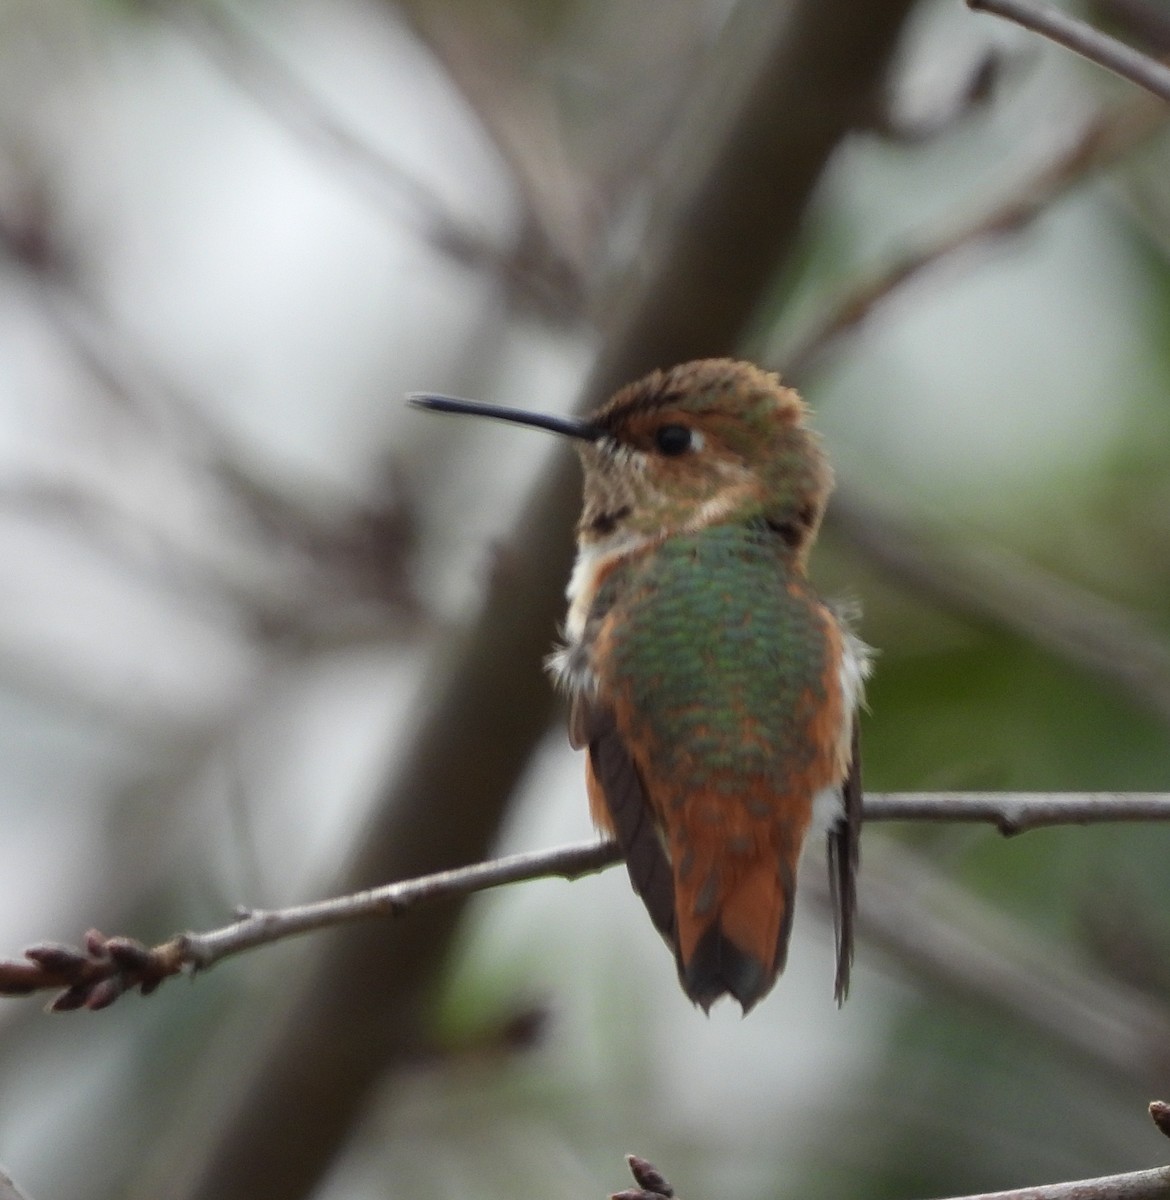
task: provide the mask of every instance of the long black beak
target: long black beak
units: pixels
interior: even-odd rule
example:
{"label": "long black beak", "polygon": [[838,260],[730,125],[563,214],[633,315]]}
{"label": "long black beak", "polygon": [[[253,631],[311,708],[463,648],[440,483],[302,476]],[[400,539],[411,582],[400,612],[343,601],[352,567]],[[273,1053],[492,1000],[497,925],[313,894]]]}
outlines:
{"label": "long black beak", "polygon": [[604,436],[605,431],[599,427],[581,419],[529,412],[524,410],[433,394],[409,393],[406,400],[413,407],[439,412],[476,415],[539,428],[572,438],[594,442]]}

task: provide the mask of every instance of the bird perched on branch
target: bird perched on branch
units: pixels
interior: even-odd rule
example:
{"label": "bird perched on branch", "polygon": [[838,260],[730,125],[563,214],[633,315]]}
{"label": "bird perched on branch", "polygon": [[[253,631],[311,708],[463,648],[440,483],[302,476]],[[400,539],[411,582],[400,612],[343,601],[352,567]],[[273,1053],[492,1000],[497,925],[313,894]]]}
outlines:
{"label": "bird perched on branch", "polygon": [[813,826],[826,833],[837,942],[836,998],[845,999],[851,965],[861,800],[857,718],[871,653],[812,588],[805,569],[832,485],[832,473],[800,397],[771,374],[745,362],[717,359],[686,363],[630,384],[586,419],[563,418],[436,396],[413,396],[412,403],[435,410],[483,415],[550,430],[573,439],[584,467],[584,505],[577,528],[578,554],[568,588],[565,644],[548,660],[553,675],[570,699],[570,741],[588,751],[587,784],[593,818],[622,848],[632,885],[674,953],[683,990],[704,1009],[727,993],[747,1012],[770,990],[785,964],[801,850]]}

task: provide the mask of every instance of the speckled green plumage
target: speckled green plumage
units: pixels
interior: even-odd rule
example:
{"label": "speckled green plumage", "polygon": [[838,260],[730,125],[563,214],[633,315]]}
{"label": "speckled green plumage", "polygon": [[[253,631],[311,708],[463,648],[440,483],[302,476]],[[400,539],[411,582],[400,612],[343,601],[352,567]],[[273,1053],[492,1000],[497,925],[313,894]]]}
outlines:
{"label": "speckled green plumage", "polygon": [[779,539],[765,527],[742,524],[714,525],[696,534],[672,536],[646,554],[625,559],[604,581],[593,612],[596,616],[616,608],[608,657],[602,672],[610,685],[624,694],[632,710],[634,738],[652,748],[657,774],[724,791],[736,791],[738,780],[751,777],[782,794],[803,774],[815,749],[806,732],[813,710],[823,704],[828,653],[822,609],[804,579],[792,573]]}

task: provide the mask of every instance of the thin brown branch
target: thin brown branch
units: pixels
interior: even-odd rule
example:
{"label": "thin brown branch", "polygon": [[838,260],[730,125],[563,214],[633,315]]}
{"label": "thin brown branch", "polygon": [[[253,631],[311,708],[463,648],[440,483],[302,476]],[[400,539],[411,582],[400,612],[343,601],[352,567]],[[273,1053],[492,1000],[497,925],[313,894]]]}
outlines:
{"label": "thin brown branch", "polygon": [[1167,1200],[1170,1196],[1170,1167],[1161,1167],[1108,1176],[950,1198],[950,1200]]}
{"label": "thin brown branch", "polygon": [[968,7],[1002,17],[1030,29],[1166,100],[1170,100],[1170,68],[1094,27],[1051,6],[1030,0],[967,0]]}
{"label": "thin brown branch", "polygon": [[[1064,1182],[982,1194],[948,1198],[948,1200],[1166,1200],[1170,1195],[1170,1166],[1096,1178]],[[639,1187],[613,1194],[609,1200],[663,1200],[675,1195],[673,1188],[650,1163],[633,1155],[627,1155],[627,1162]]]}
{"label": "thin brown branch", "polygon": [[911,250],[869,279],[861,281],[832,303],[784,356],[784,375],[800,381],[842,335],[856,330],[880,307],[926,273],[985,242],[1019,233],[1043,214],[1055,200],[1102,169],[1112,166],[1166,124],[1170,115],[1163,106],[1143,99],[1097,114],[1085,123],[1064,149],[1012,190],[1010,194],[969,220]]}
{"label": "thin brown branch", "polygon": [[279,910],[246,912],[235,924],[203,934],[182,934],[186,961],[196,970],[207,969],[228,956],[287,937],[381,915],[400,916],[419,903],[482,891],[516,882],[549,877],[573,879],[605,869],[621,859],[615,842],[576,843],[546,851],[527,852],[437,873],[340,897]]}
{"label": "thin brown branch", "polygon": [[[1170,1195],[1170,1166],[1097,1178],[1029,1187],[955,1198],[949,1200],[1163,1200]],[[653,1165],[635,1155],[627,1155],[626,1159],[638,1187],[613,1194],[609,1200],[665,1200],[675,1196],[674,1189]]]}
{"label": "thin brown branch", "polygon": [[910,821],[990,823],[1006,836],[1044,827],[1122,822],[1157,822],[1170,820],[1170,793],[1038,793],[957,792],[940,794],[922,793],[889,793],[868,795],[864,803],[865,821]]}
{"label": "thin brown branch", "polygon": [[[589,842],[520,854],[426,875],[330,899],[274,910],[244,910],[232,924],[202,933],[185,932],[153,948],[132,938],[108,937],[91,929],[81,948],[45,943],[26,949],[25,960],[0,961],[0,995],[17,996],[50,989],[61,991],[51,1006],[55,1011],[105,1008],[126,991],[136,988],[149,995],[164,979],[182,972],[206,970],[230,956],[302,934],[380,916],[399,916],[421,903],[538,878],[576,878],[605,869],[621,860],[619,850],[613,842]],[[865,803],[866,821],[922,821],[991,823],[1005,835],[1052,825],[1170,820],[1170,794],[1160,793],[890,793],[867,796]]]}
{"label": "thin brown branch", "polygon": [[621,858],[615,842],[588,842],[488,861],[320,901],[276,910],[242,910],[236,922],[204,933],[182,933],[153,948],[128,937],[107,937],[94,929],[88,932],[80,949],[49,942],[25,950],[25,960],[0,960],[0,996],[20,996],[46,990],[60,990],[50,1007],[53,1011],[100,1010],[134,987],[149,995],[164,979],[186,971],[206,970],[227,957],[318,929],[331,928],[378,916],[400,916],[421,902],[481,891],[519,881],[547,877],[572,879],[610,867]]}

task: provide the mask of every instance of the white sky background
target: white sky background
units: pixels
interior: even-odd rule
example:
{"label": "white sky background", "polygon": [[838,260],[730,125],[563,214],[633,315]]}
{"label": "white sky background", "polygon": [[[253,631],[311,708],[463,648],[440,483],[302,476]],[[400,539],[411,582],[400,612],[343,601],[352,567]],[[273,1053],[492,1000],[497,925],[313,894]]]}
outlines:
{"label": "white sky background", "polygon": [[[256,563],[181,469],[182,449],[94,392],[12,269],[0,270],[0,501],[31,481],[76,487],[119,518],[100,544],[74,522],[0,502],[0,954],[45,937],[75,938],[131,864],[149,881],[208,857],[216,863],[201,906],[299,898],[327,877],[409,719],[431,654],[470,611],[495,538],[504,533],[546,455],[561,452],[537,434],[442,421],[403,410],[402,393],[425,388],[559,410],[570,406],[588,363],[592,340],[508,321],[492,281],[444,260],[251,105],[168,24],[127,22],[99,5],[8,0],[0,4],[0,152],[43,171],[91,286],[153,369],[191,398],[261,475],[330,508],[367,492],[393,457],[424,507],[418,581],[433,618],[421,641],[323,655],[309,670],[266,659],[219,610],[122,563],[165,563],[170,545],[247,586],[280,587],[281,563]],[[842,476],[991,521],[1045,471],[1093,458],[1132,404],[1129,370],[1143,302],[1138,276],[1100,194],[1087,194],[969,271],[953,270],[902,299],[821,380],[813,400]],[[878,1047],[891,989],[863,951],[852,1004],[840,1015],[831,1004],[830,935],[804,914],[785,981],[748,1023],[723,1010],[707,1021],[678,995],[671,964],[620,873],[599,880],[513,889],[478,906],[467,978],[493,960],[512,961],[559,1012],[547,1058],[591,1097],[607,1097],[633,1020],[657,1096],[669,1097],[656,1126],[683,1144],[691,1130],[745,1144],[800,1133],[797,1111],[829,1102]],[[248,20],[342,120],[478,227],[504,242],[516,220],[505,166],[428,54],[376,4],[305,2],[247,8]],[[1038,154],[1077,84],[1071,66],[1048,59],[1004,115],[919,158],[858,141],[837,165],[826,195],[859,260],[870,261],[979,198],[986,164],[1028,152],[1017,131],[1029,121]],[[132,998],[117,1019],[82,1019],[92,1042],[58,1019],[35,1017],[37,1061],[0,1057],[0,1160],[35,1196],[67,1195],[82,1144],[101,1159],[99,1130],[116,1125],[125,1065],[111,1049],[131,1047],[147,1007]],[[588,835],[580,761],[558,735],[543,750],[506,841],[519,849]],[[556,1106],[512,1120],[507,1163],[538,1133],[584,1177],[565,1172],[566,1195],[621,1186],[618,1156],[594,1157]],[[923,27],[914,96],[940,89],[938,62],[960,69],[997,33],[958,6]],[[146,785],[258,693],[263,719],[165,796]],[[616,963],[645,962],[644,993],[626,1016],[611,1001]],[[357,1195],[364,1168],[353,1161],[322,1194]],[[723,1172],[720,1193],[732,1200],[762,1186]],[[391,1143],[388,1161],[406,1174],[424,1168]],[[0,1034],[27,1014],[15,1003],[0,1010]],[[66,1052],[87,1063],[76,1075],[54,1068]],[[437,1137],[451,1137],[438,1104],[428,1117]],[[94,1097],[116,1098],[94,1117]]]}

